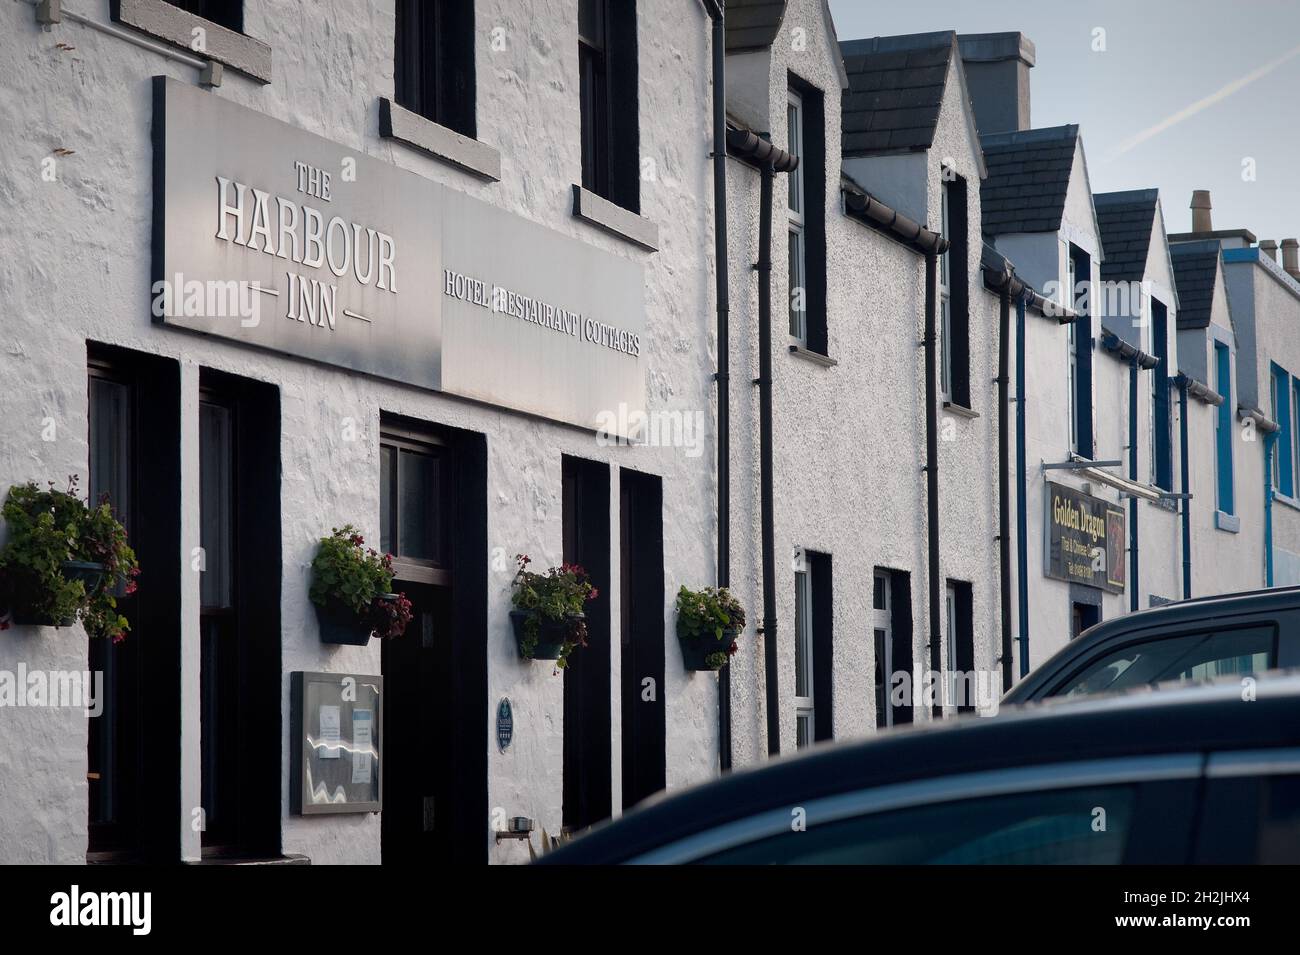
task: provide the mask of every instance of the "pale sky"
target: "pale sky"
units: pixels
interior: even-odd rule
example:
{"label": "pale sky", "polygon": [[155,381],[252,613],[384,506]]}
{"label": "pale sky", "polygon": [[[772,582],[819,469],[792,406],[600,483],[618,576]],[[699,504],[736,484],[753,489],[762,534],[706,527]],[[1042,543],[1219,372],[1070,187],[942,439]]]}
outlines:
{"label": "pale sky", "polygon": [[[1211,189],[1215,229],[1248,228],[1261,239],[1300,236],[1300,0],[1088,0],[928,0],[924,3],[875,0],[829,0],[840,40],[950,29],[963,33],[1021,31],[1036,45],[1037,63],[1030,73],[1032,126],[1080,125],[1094,192],[1157,187],[1170,232],[1190,231],[1192,189]],[[1243,181],[1243,159],[1254,159],[1255,181]],[[1094,51],[1094,30],[1104,29],[1105,51]]]}

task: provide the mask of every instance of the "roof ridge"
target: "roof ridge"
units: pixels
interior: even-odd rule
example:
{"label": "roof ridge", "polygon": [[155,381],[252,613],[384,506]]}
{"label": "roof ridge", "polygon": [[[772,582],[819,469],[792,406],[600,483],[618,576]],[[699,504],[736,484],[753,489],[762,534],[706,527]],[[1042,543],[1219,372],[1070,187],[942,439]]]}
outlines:
{"label": "roof ridge", "polygon": [[1159,194],[1158,188],[1139,189],[1103,192],[1093,194],[1094,206],[1099,202],[1104,205],[1117,205],[1126,203],[1147,202],[1158,202]]}
{"label": "roof ridge", "polygon": [[922,33],[887,35],[839,41],[841,52],[845,55],[858,56],[878,53],[907,52],[940,48],[950,43],[955,45],[957,41],[957,30],[943,30]]}
{"label": "roof ridge", "polygon": [[1016,145],[1072,139],[1077,139],[1079,131],[1079,124],[1066,124],[1054,127],[1045,127],[985,134],[981,136],[981,143],[986,150],[989,146]]}

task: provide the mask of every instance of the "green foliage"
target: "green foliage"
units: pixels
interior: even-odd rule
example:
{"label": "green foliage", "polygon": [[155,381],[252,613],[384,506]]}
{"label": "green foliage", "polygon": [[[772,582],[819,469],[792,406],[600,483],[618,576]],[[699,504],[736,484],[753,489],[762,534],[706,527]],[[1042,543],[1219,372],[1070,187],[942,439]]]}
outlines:
{"label": "green foliage", "polygon": [[[90,636],[122,640],[130,624],[117,610],[117,593],[133,593],[140,570],[123,525],[116,519],[106,495],[94,506],[78,497],[76,477],[70,477],[67,491],[56,490],[51,482],[44,491],[34,482],[10,487],[2,512],[10,534],[0,557],[0,602],[33,617],[55,621],[79,617]],[[82,580],[68,580],[63,567],[65,561],[95,562],[104,565],[103,577],[89,594]]]}
{"label": "green foliage", "polygon": [[691,641],[712,641],[720,644],[720,652],[726,654],[734,653],[734,642],[731,637],[745,628],[745,613],[739,601],[725,588],[707,587],[696,592],[682,585],[679,590],[677,600],[677,632],[680,639]]}
{"label": "green foliage", "polygon": [[538,644],[543,624],[563,625],[564,629],[563,645],[556,665],[560,670],[566,667],[568,657],[578,646],[586,646],[588,633],[583,613],[586,602],[596,599],[598,592],[581,566],[567,563],[549,568],[545,574],[528,571],[527,567],[531,560],[527,555],[520,554],[515,556],[518,565],[512,598],[514,607],[527,613],[520,649],[525,658],[531,658]]}
{"label": "green foliage", "polygon": [[312,563],[313,577],[309,593],[311,601],[322,608],[332,603],[345,608],[360,617],[366,617],[375,598],[390,593],[393,579],[392,558],[387,554],[380,555],[374,548],[365,548],[364,539],[351,524],[340,528],[333,528],[331,536],[322,538]]}

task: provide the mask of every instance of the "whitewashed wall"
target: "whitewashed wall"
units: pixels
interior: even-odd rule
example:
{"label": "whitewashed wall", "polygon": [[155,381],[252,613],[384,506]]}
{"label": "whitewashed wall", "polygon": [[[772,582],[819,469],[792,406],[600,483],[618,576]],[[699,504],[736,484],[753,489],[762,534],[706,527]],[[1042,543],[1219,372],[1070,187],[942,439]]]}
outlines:
{"label": "whitewashed wall", "polygon": [[[649,408],[699,414],[706,426],[696,448],[606,448],[587,432],[153,326],[147,310],[151,204],[150,77],[160,73],[193,84],[197,70],[71,22],[43,34],[26,2],[0,4],[0,200],[18,226],[0,231],[0,373],[5,395],[0,430],[0,486],[87,473],[85,340],[92,339],[176,358],[184,363],[183,522],[188,548],[197,529],[196,401],[200,364],[270,382],[281,388],[283,600],[283,849],[320,863],[380,861],[378,816],[289,817],[289,671],[297,670],[380,672],[380,647],[330,648],[321,645],[306,588],[316,540],[332,526],[351,521],[373,539],[379,520],[378,420],[381,409],[488,435],[488,550],[497,557],[489,580],[488,698],[482,731],[503,695],[515,702],[515,741],[503,756],[489,733],[488,804],[558,833],[561,822],[563,682],[544,664],[518,661],[508,622],[512,554],[528,551],[542,567],[561,559],[561,454],[609,462],[613,492],[621,465],[663,475],[666,573],[665,616],[668,786],[673,789],[717,772],[716,677],[684,672],[672,627],[671,603],[678,584],[700,586],[714,581],[712,353],[712,228],[708,19],[697,0],[662,0],[639,24],[641,154],[654,168],[641,186],[642,213],[660,227],[660,251],[648,254],[571,217],[570,187],[581,175],[575,0],[481,0],[477,5],[478,138],[501,151],[501,182],[487,183],[378,137],[378,97],[393,95],[393,8],[390,2],[339,0],[326,14],[307,0],[247,4],[246,31],[273,47],[274,82],[264,87],[229,70],[213,96],[226,98],[440,182],[619,255],[645,262],[649,341],[646,361]],[[86,850],[86,722],[78,710],[0,710],[0,862],[79,862]],[[19,629],[0,634],[0,668],[84,669],[88,653],[82,632]],[[181,830],[187,859],[199,856],[199,837],[188,824],[198,791],[197,655],[185,651]],[[611,672],[614,804],[620,804],[617,640]],[[525,861],[522,843],[488,843],[493,862]],[[69,0],[64,7],[107,21],[105,4]],[[41,163],[61,147],[55,182],[42,181]],[[197,584],[183,581],[187,615],[196,617]],[[616,577],[605,584],[617,622],[620,596]],[[357,441],[343,439],[344,417],[362,425]],[[40,440],[46,417],[58,423],[58,441]],[[617,568],[617,521],[612,513],[612,548]],[[197,640],[191,619],[181,639]]]}
{"label": "whitewashed wall", "polygon": [[[833,579],[833,729],[836,740],[875,732],[874,655],[871,631],[872,573],[876,566],[911,572],[915,668],[929,669],[925,475],[924,300],[924,257],[843,214],[839,192],[841,124],[838,49],[823,21],[821,0],[792,0],[768,58],[765,92],[739,87],[735,74],[728,76],[729,103],[768,103],[766,115],[740,115],[757,129],[771,129],[774,143],[785,147],[788,73],[823,91],[826,123],[828,353],[838,364],[828,369],[789,354],[785,317],[789,291],[784,176],[778,176],[774,187],[772,301],[775,535],[781,752],[794,750],[794,553],[799,548],[831,554]],[[931,229],[940,229],[940,164],[947,158],[967,181],[971,204],[969,254],[972,404],[980,417],[969,419],[939,412],[941,577],[970,581],[973,587],[977,669],[996,669],[999,650],[996,530],[996,374],[998,299],[983,289],[979,263],[979,168],[953,63],[932,149],[909,167],[917,179],[908,187],[928,204],[919,213]],[[735,160],[729,166],[729,223],[733,343],[733,578],[757,625],[762,613],[758,415],[757,273],[759,174]],[[749,628],[733,666],[734,759],[739,766],[767,754],[763,644]],[[873,189],[867,166],[858,164],[863,187]]]}

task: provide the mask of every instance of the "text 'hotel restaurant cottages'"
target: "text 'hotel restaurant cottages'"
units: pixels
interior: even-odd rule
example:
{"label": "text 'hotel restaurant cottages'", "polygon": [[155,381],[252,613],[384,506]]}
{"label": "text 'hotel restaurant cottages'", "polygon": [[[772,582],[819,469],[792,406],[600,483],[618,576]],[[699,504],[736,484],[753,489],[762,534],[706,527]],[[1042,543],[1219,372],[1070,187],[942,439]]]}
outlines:
{"label": "text 'hotel restaurant cottages'", "polygon": [[[44,568],[76,614],[34,613],[35,590],[13,588],[0,646],[0,861],[518,862],[644,799],[813,742],[993,707],[1002,691],[1092,622],[1190,595],[1300,582],[1300,269],[1296,242],[1212,227],[1209,194],[1192,197],[1193,232],[1169,235],[1157,190],[1092,194],[1080,127],[1033,128],[1029,94],[1034,45],[1019,33],[839,39],[824,0],[339,1],[320,19],[269,2],[116,0],[108,8],[17,1],[0,5],[0,189],[10,226],[1,233],[0,487],[17,503],[67,488],[123,526],[140,571],[115,580]],[[701,654],[677,609],[712,586],[728,587],[747,613]],[[3,540],[15,561],[42,531],[13,504]],[[356,622],[383,609],[399,636]],[[537,600],[565,608],[557,637]]]}

